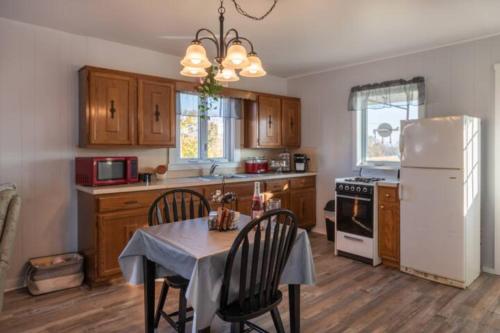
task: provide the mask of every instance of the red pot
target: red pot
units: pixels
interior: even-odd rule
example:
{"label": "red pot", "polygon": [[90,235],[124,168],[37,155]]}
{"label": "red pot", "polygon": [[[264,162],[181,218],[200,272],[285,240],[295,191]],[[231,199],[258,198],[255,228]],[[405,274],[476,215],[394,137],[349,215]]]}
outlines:
{"label": "red pot", "polygon": [[264,159],[252,158],[250,158],[245,161],[245,172],[253,174],[264,173],[268,172],[269,170],[268,160]]}

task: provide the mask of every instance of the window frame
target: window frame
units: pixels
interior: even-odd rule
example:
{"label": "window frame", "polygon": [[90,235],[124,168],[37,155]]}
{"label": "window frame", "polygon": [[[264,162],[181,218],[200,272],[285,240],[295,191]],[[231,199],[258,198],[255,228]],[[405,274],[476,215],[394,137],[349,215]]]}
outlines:
{"label": "window frame", "polygon": [[[368,162],[366,161],[366,129],[367,113],[369,109],[352,112],[353,136],[353,159],[354,171],[357,171],[361,168],[376,168],[399,169],[401,163],[399,162],[386,161]],[[418,105],[418,119],[424,118],[426,113],[425,105]],[[359,133],[359,128],[361,128],[361,133]],[[365,144],[362,144],[364,140]]]}
{"label": "window frame", "polygon": [[180,126],[181,114],[176,113],[176,145],[171,154],[171,160],[169,165],[181,165],[185,166],[192,165],[192,166],[209,164],[215,161],[226,164],[234,162],[235,158],[237,128],[236,119],[227,117],[220,117],[223,119],[224,133],[224,156],[220,158],[208,158],[207,153],[208,155],[208,123],[209,119],[197,116],[199,120],[198,141],[198,154],[199,158],[181,158],[180,154],[181,150],[180,137]]}

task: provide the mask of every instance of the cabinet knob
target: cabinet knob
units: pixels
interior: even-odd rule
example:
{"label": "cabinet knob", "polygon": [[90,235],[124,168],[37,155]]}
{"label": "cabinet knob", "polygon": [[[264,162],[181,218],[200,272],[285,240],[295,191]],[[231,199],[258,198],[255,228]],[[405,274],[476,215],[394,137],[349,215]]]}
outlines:
{"label": "cabinet knob", "polygon": [[114,103],[115,103],[114,100],[111,100],[110,103],[110,107],[109,111],[112,119],[114,118],[114,115],[116,111]]}
{"label": "cabinet knob", "polygon": [[390,196],[390,194],[386,193],[385,196],[387,198],[391,197]]}
{"label": "cabinet knob", "polygon": [[157,103],[155,106],[155,113],[154,111],[155,120],[157,123],[160,119],[160,115],[159,106]]}
{"label": "cabinet knob", "polygon": [[380,209],[384,209],[385,208],[384,205],[380,205]]}

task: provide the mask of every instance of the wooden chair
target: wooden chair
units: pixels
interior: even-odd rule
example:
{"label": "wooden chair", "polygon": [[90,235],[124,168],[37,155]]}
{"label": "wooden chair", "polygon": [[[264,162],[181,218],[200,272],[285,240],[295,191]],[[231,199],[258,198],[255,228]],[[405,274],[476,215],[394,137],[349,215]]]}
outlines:
{"label": "wooden chair", "polygon": [[[277,306],[282,301],[282,294],[278,288],[282,273],[296,239],[298,224],[297,217],[290,210],[278,209],[266,213],[260,218],[252,221],[242,229],[232,245],[227,258],[221,292],[220,307],[217,314],[223,320],[232,323],[232,332],[242,332],[247,324],[249,328],[265,333],[263,329],[248,321],[270,311],[277,332],[285,332]],[[239,281],[231,289],[231,277],[236,275],[239,268]],[[231,297],[231,291],[237,291],[237,296]],[[253,242],[249,239],[253,237]]]}
{"label": "wooden chair", "polygon": [[[170,223],[207,216],[210,210],[210,205],[207,199],[201,194],[195,191],[188,189],[175,189],[164,193],[154,201],[149,210],[148,219],[148,224],[152,226],[166,223]],[[192,320],[194,317],[187,317],[187,313],[193,309],[187,307],[185,295],[189,280],[179,275],[164,277],[164,279],[155,315],[154,325],[157,329],[161,316],[173,327],[180,333],[184,333],[186,323]],[[169,289],[170,288],[180,289],[179,304],[179,310],[169,314],[163,310]],[[176,316],[179,318],[176,322],[171,318]]]}

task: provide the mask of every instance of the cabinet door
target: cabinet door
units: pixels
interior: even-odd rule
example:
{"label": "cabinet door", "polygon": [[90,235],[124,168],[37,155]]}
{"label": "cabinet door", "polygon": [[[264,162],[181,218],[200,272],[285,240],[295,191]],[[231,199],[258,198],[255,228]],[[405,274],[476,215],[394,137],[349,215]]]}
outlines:
{"label": "cabinet door", "polygon": [[290,192],[286,192],[284,191],[282,192],[274,192],[269,194],[266,198],[266,200],[268,200],[272,198],[275,199],[279,199],[281,202],[281,208],[284,209],[290,209]]}
{"label": "cabinet door", "polygon": [[301,132],[300,113],[300,100],[291,98],[283,98],[282,103],[282,127],[283,145],[287,147],[296,148],[300,147],[300,136]]}
{"label": "cabinet door", "polygon": [[118,261],[118,257],[136,230],[136,229],[147,225],[147,211],[143,210],[128,211],[117,213],[103,214],[98,216],[98,226],[97,230],[98,236],[98,272],[99,278],[113,275],[121,273]]}
{"label": "cabinet door", "polygon": [[242,214],[246,215],[251,216],[252,210],[252,205],[253,195],[251,194],[249,195],[244,195],[238,196],[237,200],[236,209]]}
{"label": "cabinet door", "polygon": [[308,189],[292,190],[290,193],[290,208],[297,216],[299,220],[299,227],[303,228],[308,229],[312,228],[316,223],[315,204],[315,188],[306,188]]}
{"label": "cabinet door", "polygon": [[386,265],[399,267],[400,257],[400,219],[399,206],[398,204],[382,202],[378,208],[378,234],[379,238],[378,242],[379,246],[379,254]]}
{"label": "cabinet door", "polygon": [[232,206],[242,214],[247,215],[251,215],[252,198],[253,198],[254,182],[243,182],[245,183],[225,184],[225,192],[234,192],[237,197],[236,203]]}
{"label": "cabinet door", "polygon": [[259,135],[258,142],[260,147],[268,147],[266,148],[279,147],[282,145],[281,134],[281,98],[268,96],[259,96],[259,119],[258,123],[259,129]]}
{"label": "cabinet door", "polygon": [[89,98],[90,112],[88,121],[90,126],[89,143],[97,145],[128,145],[135,144],[135,127],[137,86],[136,79],[122,75],[103,72],[91,72],[89,83]]}
{"label": "cabinet door", "polygon": [[138,132],[139,144],[166,147],[175,147],[175,84],[170,82],[139,80],[139,92],[138,123]]}

